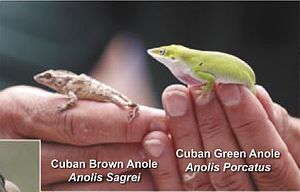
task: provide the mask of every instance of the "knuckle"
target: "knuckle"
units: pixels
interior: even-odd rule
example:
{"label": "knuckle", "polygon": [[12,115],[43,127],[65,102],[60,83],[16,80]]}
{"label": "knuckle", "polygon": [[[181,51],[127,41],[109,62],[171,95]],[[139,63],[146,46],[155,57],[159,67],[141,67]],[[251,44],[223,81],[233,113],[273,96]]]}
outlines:
{"label": "knuckle", "polygon": [[[27,125],[23,123],[24,121],[24,117],[17,111],[3,108],[0,105],[0,122],[1,128],[0,137],[3,138],[18,138],[18,136],[25,135],[27,135],[29,132],[28,126],[25,126]],[[0,102],[1,104],[1,100]]]}
{"label": "knuckle", "polygon": [[214,190],[214,188],[209,179],[207,175],[207,177],[202,177],[205,176],[201,173],[196,173],[195,177],[192,179],[188,181],[184,182],[184,188],[187,190],[206,190],[210,191]]}
{"label": "knuckle", "polygon": [[211,183],[206,183],[201,182],[197,183],[197,184],[195,188],[197,190],[207,191],[211,191],[215,189],[214,188]]}
{"label": "knuckle", "polygon": [[[2,134],[7,133],[9,134],[6,136],[9,137],[8,135],[15,135],[22,134],[28,130],[29,129],[24,129],[25,125],[23,122],[24,122],[24,115],[21,114],[25,111],[24,110],[22,104],[19,99],[20,94],[16,94],[16,90],[17,92],[18,90],[15,85],[14,87],[7,88],[1,91],[0,94],[0,124],[2,125],[1,129],[3,129]],[[5,135],[1,135],[2,137],[6,137]]]}
{"label": "knuckle", "polygon": [[212,179],[212,183],[215,189],[218,190],[240,190],[244,189],[244,187],[239,175],[233,172],[227,172],[223,174],[218,175],[221,177],[217,179]]}
{"label": "knuckle", "polygon": [[270,172],[266,173],[258,174],[255,178],[255,182],[259,189],[262,190],[268,190],[277,188],[276,189],[278,190],[287,188],[286,184],[288,184],[285,182],[291,180],[289,172],[290,168],[290,164],[288,159],[289,155],[289,151],[285,150],[281,152],[282,156],[282,160],[275,160],[271,162],[271,164],[272,168]]}
{"label": "knuckle", "polygon": [[102,159],[103,155],[103,151],[104,152],[102,147],[93,147],[88,150],[83,149],[82,152],[82,156],[87,158],[88,159],[94,159],[98,161]]}
{"label": "knuckle", "polygon": [[74,119],[72,113],[68,112],[64,112],[62,115],[63,128],[62,131],[63,133],[61,134],[66,136],[68,140],[73,141],[74,137]]}
{"label": "knuckle", "polygon": [[285,119],[289,116],[288,111],[284,108],[282,106],[281,110],[282,108],[282,115],[284,118]]}
{"label": "knuckle", "polygon": [[81,145],[79,144],[85,143],[85,139],[86,139],[84,134],[85,126],[85,122],[83,119],[75,118],[73,113],[71,112],[73,111],[67,111],[62,114],[63,127],[61,136],[62,135],[67,138],[65,139],[68,141],[72,144],[77,145]]}
{"label": "knuckle", "polygon": [[268,123],[266,122],[268,121],[267,118],[259,118],[255,119],[250,119],[241,123],[234,125],[233,123],[232,128],[232,129],[236,131],[239,135],[248,137],[254,135],[259,135],[262,131],[266,131],[263,129],[261,129],[261,127],[265,127]]}
{"label": "knuckle", "polygon": [[[282,116],[280,124],[281,129],[280,130],[284,133],[280,133],[285,136],[285,135],[289,130],[287,129],[289,126],[289,115],[286,109],[285,109],[281,107],[281,118]],[[287,128],[285,128],[286,126]]]}
{"label": "knuckle", "polygon": [[161,169],[157,169],[157,170],[154,175],[155,175],[155,177],[160,179],[161,180],[165,181],[170,180],[170,178],[174,177],[172,171],[167,169],[168,168],[159,168]]}
{"label": "knuckle", "polygon": [[288,134],[289,130],[289,116],[287,110],[283,108],[283,107],[276,103],[274,103],[273,107],[274,115],[275,117],[274,122],[272,122],[282,138],[285,139],[285,138]]}
{"label": "knuckle", "polygon": [[129,124],[127,124],[125,130],[124,128],[125,135],[124,133],[125,137],[124,139],[126,143],[130,142],[135,139],[133,137],[134,133],[133,135],[134,131],[133,127],[134,127],[131,123]]}
{"label": "knuckle", "polygon": [[173,137],[175,141],[180,142],[185,141],[189,141],[193,140],[195,136],[193,132],[189,131],[186,128],[184,131],[183,129],[180,133],[179,131],[178,134],[173,134],[172,137]]}
{"label": "knuckle", "polygon": [[224,124],[224,122],[218,119],[210,119],[212,120],[202,121],[199,125],[199,129],[201,133],[202,136],[208,139],[214,138],[218,136],[224,132],[224,128],[223,130],[222,127]]}

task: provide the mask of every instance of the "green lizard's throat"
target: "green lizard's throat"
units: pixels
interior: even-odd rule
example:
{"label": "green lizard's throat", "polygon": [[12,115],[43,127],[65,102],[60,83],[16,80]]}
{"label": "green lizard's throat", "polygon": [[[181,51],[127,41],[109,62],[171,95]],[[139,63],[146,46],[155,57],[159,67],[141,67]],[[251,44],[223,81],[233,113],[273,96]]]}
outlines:
{"label": "green lizard's throat", "polygon": [[204,82],[196,76],[190,66],[177,59],[177,60],[174,61],[174,60],[167,62],[162,62],[172,73],[175,77],[179,79],[182,83],[191,85],[194,84],[200,84]]}

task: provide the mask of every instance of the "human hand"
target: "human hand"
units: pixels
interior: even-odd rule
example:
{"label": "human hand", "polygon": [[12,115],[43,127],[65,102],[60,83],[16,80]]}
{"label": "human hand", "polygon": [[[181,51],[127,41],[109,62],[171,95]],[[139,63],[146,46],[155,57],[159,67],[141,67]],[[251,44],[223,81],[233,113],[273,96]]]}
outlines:
{"label": "human hand", "polygon": [[[143,156],[141,155],[142,149],[140,143],[144,135],[149,131],[159,130],[166,131],[164,122],[165,115],[163,111],[151,108],[141,107],[139,112],[139,116],[134,119],[130,126],[128,123],[127,112],[123,110],[111,103],[103,103],[91,101],[78,101],[75,107],[64,112],[59,112],[56,107],[67,101],[67,97],[59,94],[55,94],[36,88],[25,86],[17,86],[6,89],[0,92],[0,138],[19,139],[23,138],[28,139],[42,139],[42,186],[43,190],[54,190],[63,189],[70,190],[99,189],[106,190],[111,189],[134,190],[142,190],[153,189],[154,186],[147,171],[123,169],[80,169],[76,170],[72,169],[53,169],[50,165],[51,160],[56,159],[63,161],[67,159],[75,161],[83,161],[88,162],[90,158],[99,161],[123,161],[127,162],[129,158],[138,161],[143,161]],[[129,174],[138,172],[142,172],[143,176],[140,183],[128,183],[124,185],[103,182],[99,183],[67,183],[66,181],[72,172],[79,174],[89,174],[97,172],[99,174],[105,174],[109,171],[115,174]]]}
{"label": "human hand", "polygon": [[[281,157],[277,159],[237,158],[216,158],[213,156],[210,158],[184,158],[176,159],[174,150],[169,157],[165,157],[163,151],[172,149],[172,147],[165,146],[161,151],[161,156],[156,157],[157,161],[163,158],[167,161],[178,163],[178,172],[173,170],[175,166],[164,166],[161,172],[158,170],[152,174],[164,174],[167,181],[173,180],[178,183],[182,183],[184,189],[191,190],[253,190],[257,189],[262,190],[296,190],[300,189],[299,154],[299,148],[300,124],[298,120],[289,116],[285,110],[277,104],[273,103],[265,90],[259,86],[257,88],[257,98],[245,86],[229,85],[221,85],[216,88],[216,92],[213,92],[206,97],[201,97],[197,94],[200,87],[191,87],[187,88],[179,85],[175,85],[167,88],[164,93],[162,98],[163,104],[167,114],[167,121],[175,148],[187,151],[193,149],[196,151],[209,151],[212,153],[218,148],[224,151],[246,151],[248,155],[251,149],[265,151],[273,149],[281,153]],[[213,172],[201,172],[194,175],[189,175],[184,171],[189,163],[196,165],[207,165],[211,163],[219,164],[221,168],[224,163],[229,163],[237,165],[258,164],[264,165],[269,164],[272,168],[271,172],[235,172],[228,170],[225,172],[221,171]],[[156,137],[156,143],[162,143],[165,141]],[[154,158],[149,149],[147,154],[149,158]],[[144,143],[149,143],[146,136]]]}

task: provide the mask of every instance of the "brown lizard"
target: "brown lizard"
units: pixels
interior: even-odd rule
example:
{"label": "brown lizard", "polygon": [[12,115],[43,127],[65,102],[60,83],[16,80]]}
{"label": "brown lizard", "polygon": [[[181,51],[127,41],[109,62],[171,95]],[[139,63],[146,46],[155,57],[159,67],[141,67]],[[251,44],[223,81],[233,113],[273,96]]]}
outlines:
{"label": "brown lizard", "polygon": [[139,106],[131,101],[125,96],[109,86],[100,82],[93,78],[84,74],[78,75],[72,72],[64,70],[53,70],[51,69],[44,72],[38,74],[34,76],[34,80],[39,83],[53,89],[59,93],[67,95],[69,99],[66,103],[58,107],[61,112],[68,109],[75,105],[76,101],[79,99],[85,99],[98,101],[103,102],[110,102],[115,104],[123,109],[128,108],[130,109],[129,116],[129,123],[138,115]]}

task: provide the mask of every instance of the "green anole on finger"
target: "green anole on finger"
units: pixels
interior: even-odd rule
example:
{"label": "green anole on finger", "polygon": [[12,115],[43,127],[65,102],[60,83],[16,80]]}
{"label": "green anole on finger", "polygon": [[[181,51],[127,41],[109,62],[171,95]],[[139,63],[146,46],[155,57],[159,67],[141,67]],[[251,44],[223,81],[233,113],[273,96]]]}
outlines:
{"label": "green anole on finger", "polygon": [[251,67],[247,63],[235,56],[228,54],[220,52],[212,51],[204,51],[192,49],[185,47],[181,45],[170,45],[149,49],[147,51],[152,57],[166,66],[173,74],[177,79],[186,84],[192,85],[193,84],[204,84],[201,90],[201,95],[204,95],[212,90],[215,83],[234,84],[241,84],[247,86],[255,95],[256,93],[255,85],[256,79],[255,74]]}

